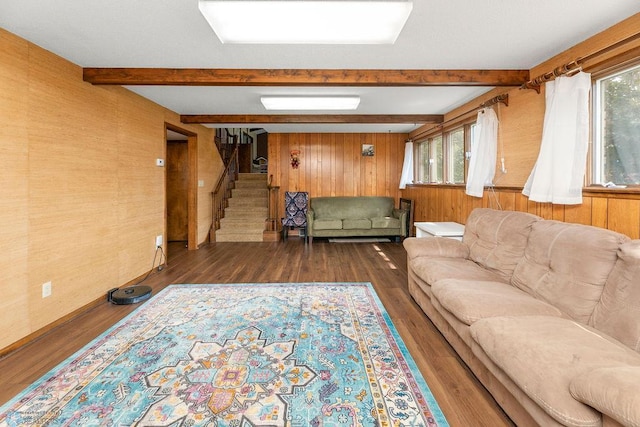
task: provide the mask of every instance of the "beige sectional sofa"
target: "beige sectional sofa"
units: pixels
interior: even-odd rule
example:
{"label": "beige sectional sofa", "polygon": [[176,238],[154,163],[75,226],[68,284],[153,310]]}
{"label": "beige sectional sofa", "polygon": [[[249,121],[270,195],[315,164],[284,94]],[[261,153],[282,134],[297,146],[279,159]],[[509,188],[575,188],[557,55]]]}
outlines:
{"label": "beige sectional sofa", "polygon": [[542,219],[527,213],[476,208],[468,218],[462,242],[444,238],[407,238],[403,243],[407,252],[409,292],[478,378],[517,425],[566,426],[640,426],[640,241],[605,229]]}
{"label": "beige sectional sofa", "polygon": [[392,236],[398,238],[405,237],[407,233],[408,212],[394,207],[395,200],[391,197],[381,196],[360,196],[346,197],[318,197],[310,199],[307,214],[307,231],[310,242],[316,237]]}

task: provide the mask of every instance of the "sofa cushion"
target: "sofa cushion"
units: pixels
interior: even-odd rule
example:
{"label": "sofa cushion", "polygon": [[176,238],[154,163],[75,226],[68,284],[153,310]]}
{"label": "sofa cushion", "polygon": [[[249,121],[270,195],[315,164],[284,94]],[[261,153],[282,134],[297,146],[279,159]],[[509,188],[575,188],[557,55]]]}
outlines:
{"label": "sofa cushion", "polygon": [[619,246],[630,239],[624,235],[600,228],[577,224],[573,224],[550,220],[534,222],[524,256],[514,272],[512,284],[529,293],[554,305],[574,319],[586,324],[602,294],[603,287],[617,259],[617,251]]}
{"label": "sofa cushion", "polygon": [[343,223],[341,219],[315,219],[314,222],[314,228],[318,230],[338,230],[342,229],[342,223]]}
{"label": "sofa cushion", "polygon": [[552,417],[562,424],[569,426],[601,426],[601,414],[590,407],[574,399],[571,395],[569,389],[570,384],[575,377],[601,367],[623,366],[627,365],[640,366],[640,355],[612,338],[600,333],[595,329],[568,319],[548,316],[507,316],[481,319],[470,325],[470,332],[473,339],[490,359],[509,376],[511,380]]}
{"label": "sofa cushion", "polygon": [[342,229],[371,229],[372,225],[371,220],[366,218],[352,218],[354,219],[348,218],[350,219],[343,219],[342,224]]}
{"label": "sofa cushion", "polygon": [[570,392],[574,398],[598,410],[625,425],[640,427],[640,367],[630,367],[601,368],[582,374],[573,379],[570,385]]}
{"label": "sofa cushion", "polygon": [[431,238],[422,238],[410,237],[403,240],[403,245],[407,253],[408,260],[419,257],[446,257],[467,259],[469,254],[469,250],[467,245],[457,240],[453,239],[437,237]]}
{"label": "sofa cushion", "polygon": [[480,280],[481,281],[502,281],[501,277],[492,272],[481,267],[472,261],[460,258],[435,257],[431,258],[427,257],[418,257],[409,261],[409,265],[412,270],[426,282],[430,285],[434,284],[438,281],[444,279]]}
{"label": "sofa cushion", "polygon": [[309,207],[313,212],[315,219],[321,219],[370,218],[379,217],[392,216],[394,208],[395,201],[393,197],[373,196],[361,196],[357,197],[322,197],[310,198]]}
{"label": "sofa cushion", "polygon": [[472,211],[466,222],[463,240],[470,248],[470,259],[501,276],[504,281],[509,281],[517,264],[523,256],[532,224],[540,220],[537,216],[523,212],[494,210],[492,209],[480,208]]}
{"label": "sofa cushion", "polygon": [[537,299],[526,293],[510,285],[501,282],[469,280],[445,279],[439,281],[432,285],[432,296],[438,300],[441,306],[462,322],[469,325],[482,318],[509,315],[537,315],[562,316],[561,312],[552,305]]}
{"label": "sofa cushion", "polygon": [[640,351],[640,240],[636,240],[623,244],[618,250],[618,260],[606,283],[600,300],[594,310],[590,324],[596,328],[612,336],[636,351]]}
{"label": "sofa cushion", "polygon": [[383,217],[379,218],[371,218],[371,228],[401,228],[401,223],[400,219],[392,217]]}

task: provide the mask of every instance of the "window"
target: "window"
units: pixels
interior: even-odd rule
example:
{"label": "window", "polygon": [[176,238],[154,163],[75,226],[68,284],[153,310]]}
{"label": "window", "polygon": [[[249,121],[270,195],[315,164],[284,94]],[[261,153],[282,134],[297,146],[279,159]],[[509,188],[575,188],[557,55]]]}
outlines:
{"label": "window", "polygon": [[474,122],[468,122],[443,133],[433,135],[417,144],[415,153],[416,177],[415,181],[423,183],[435,183],[464,184],[466,179],[466,166],[470,144],[476,126]]}
{"label": "window", "polygon": [[465,127],[461,127],[451,131],[447,135],[447,145],[448,143],[447,158],[448,163],[447,174],[447,182],[452,183],[465,183]]}
{"label": "window", "polygon": [[443,181],[443,150],[442,143],[443,139],[442,135],[439,135],[426,140],[418,145],[418,182],[429,183],[439,183]]}
{"label": "window", "polygon": [[593,180],[595,184],[640,185],[640,64],[633,67],[624,69],[596,79],[593,93],[594,99],[594,109]]}

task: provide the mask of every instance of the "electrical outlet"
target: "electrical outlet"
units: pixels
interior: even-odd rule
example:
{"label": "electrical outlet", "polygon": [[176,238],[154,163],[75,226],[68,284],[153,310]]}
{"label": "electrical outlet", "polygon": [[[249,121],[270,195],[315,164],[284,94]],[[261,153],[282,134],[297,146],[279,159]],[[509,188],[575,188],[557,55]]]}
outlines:
{"label": "electrical outlet", "polygon": [[156,246],[157,247],[161,247],[163,244],[163,235],[158,235],[155,240]]}
{"label": "electrical outlet", "polygon": [[51,296],[52,292],[52,284],[50,280],[42,285],[42,298],[45,298]]}

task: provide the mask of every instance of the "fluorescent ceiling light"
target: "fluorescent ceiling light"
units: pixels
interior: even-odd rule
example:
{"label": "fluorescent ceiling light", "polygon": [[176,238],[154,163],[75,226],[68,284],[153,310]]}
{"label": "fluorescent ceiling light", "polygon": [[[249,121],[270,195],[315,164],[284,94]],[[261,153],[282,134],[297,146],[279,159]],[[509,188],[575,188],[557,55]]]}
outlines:
{"label": "fluorescent ceiling light", "polygon": [[276,44],[394,44],[413,7],[412,1],[356,0],[343,1],[329,0],[322,1],[310,0],[257,0],[199,0],[199,9],[215,32],[222,43]]}
{"label": "fluorescent ceiling light", "polygon": [[263,105],[267,110],[355,110],[358,106],[361,99],[357,96],[264,96],[260,98]]}

